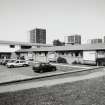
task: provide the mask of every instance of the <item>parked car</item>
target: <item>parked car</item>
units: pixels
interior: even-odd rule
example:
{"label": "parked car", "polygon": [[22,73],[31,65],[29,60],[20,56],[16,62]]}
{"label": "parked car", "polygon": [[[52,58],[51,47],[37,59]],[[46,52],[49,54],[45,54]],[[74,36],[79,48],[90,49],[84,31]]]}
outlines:
{"label": "parked car", "polygon": [[43,62],[40,63],[38,62],[34,64],[32,68],[34,71],[35,72],[41,73],[46,72],[52,71],[56,71],[56,66],[54,66],[49,63],[41,63]]}
{"label": "parked car", "polygon": [[2,59],[0,62],[0,64],[5,65],[9,62],[12,62],[16,60],[17,59]]}
{"label": "parked car", "polygon": [[2,59],[1,63],[2,65],[6,65],[7,63],[10,59]]}
{"label": "parked car", "polygon": [[12,63],[16,61],[18,59],[11,59],[6,63]]}
{"label": "parked car", "polygon": [[29,66],[27,62],[24,60],[15,60],[17,61],[9,62],[7,64],[8,69],[9,68],[17,67],[21,67],[25,66],[23,67]]}

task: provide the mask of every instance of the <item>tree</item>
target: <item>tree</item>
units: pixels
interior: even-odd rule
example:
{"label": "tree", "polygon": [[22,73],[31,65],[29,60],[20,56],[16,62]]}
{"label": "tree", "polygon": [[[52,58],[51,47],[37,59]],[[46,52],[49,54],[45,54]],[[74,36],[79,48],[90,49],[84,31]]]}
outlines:
{"label": "tree", "polygon": [[61,46],[65,45],[65,43],[60,41],[58,38],[57,40],[53,40],[53,45],[56,46]]}

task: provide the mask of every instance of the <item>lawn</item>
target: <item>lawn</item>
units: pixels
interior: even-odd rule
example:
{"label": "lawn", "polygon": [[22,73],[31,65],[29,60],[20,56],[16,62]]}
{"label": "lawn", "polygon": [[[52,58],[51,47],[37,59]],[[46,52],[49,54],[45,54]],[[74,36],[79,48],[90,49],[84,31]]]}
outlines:
{"label": "lawn", "polygon": [[31,89],[20,91],[4,93],[0,94],[0,105],[105,105],[105,77],[98,77],[100,78],[95,78],[90,80],[86,80],[72,83],[68,83],[54,86],[48,87],[43,87],[39,88]]}

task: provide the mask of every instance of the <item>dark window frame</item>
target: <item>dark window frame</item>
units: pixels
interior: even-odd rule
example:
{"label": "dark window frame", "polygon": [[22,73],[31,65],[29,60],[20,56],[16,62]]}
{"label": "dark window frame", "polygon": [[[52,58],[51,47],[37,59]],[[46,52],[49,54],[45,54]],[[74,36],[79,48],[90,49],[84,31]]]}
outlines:
{"label": "dark window frame", "polygon": [[10,48],[15,48],[15,45],[10,45],[9,44]]}

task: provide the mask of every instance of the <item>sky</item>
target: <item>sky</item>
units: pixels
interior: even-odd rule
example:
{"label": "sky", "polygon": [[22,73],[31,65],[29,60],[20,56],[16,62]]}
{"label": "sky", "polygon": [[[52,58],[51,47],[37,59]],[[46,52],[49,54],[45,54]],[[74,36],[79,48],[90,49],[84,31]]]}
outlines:
{"label": "sky", "polygon": [[0,40],[16,41],[23,42],[28,42],[29,40],[29,32],[31,29],[38,28],[42,28],[46,29],[46,39],[48,44],[51,44],[53,40],[58,39],[62,41],[64,41],[65,37],[70,35],[79,34],[81,35],[82,39],[82,43],[86,43],[87,41],[88,40],[94,38],[102,38],[102,40],[104,35],[105,37],[105,0],[0,0]]}

